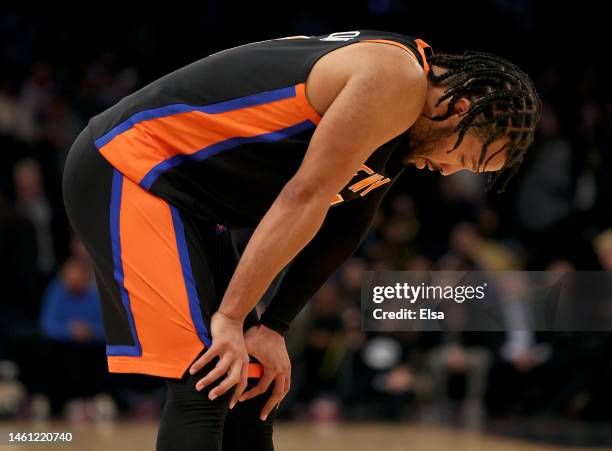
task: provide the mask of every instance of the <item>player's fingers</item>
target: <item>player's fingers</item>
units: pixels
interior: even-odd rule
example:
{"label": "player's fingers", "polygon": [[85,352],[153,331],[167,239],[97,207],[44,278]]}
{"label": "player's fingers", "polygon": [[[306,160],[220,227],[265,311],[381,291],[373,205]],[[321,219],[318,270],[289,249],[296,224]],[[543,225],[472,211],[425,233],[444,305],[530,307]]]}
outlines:
{"label": "player's fingers", "polygon": [[268,388],[274,379],[273,376],[264,372],[264,375],[260,379],[257,385],[244,393],[239,400],[242,402],[264,393]]}
{"label": "player's fingers", "polygon": [[285,375],[284,380],[284,387],[282,395],[278,403],[277,403],[275,407],[279,409],[280,404],[282,401],[286,396],[290,390],[290,386],[291,384],[290,380],[290,375]]}
{"label": "player's fingers", "polygon": [[211,362],[214,357],[218,355],[218,349],[214,345],[207,349],[204,354],[193,363],[189,371],[192,375],[196,373],[206,365]]}
{"label": "player's fingers", "polygon": [[201,391],[205,387],[216,380],[227,372],[231,363],[230,359],[221,359],[217,364],[206,376],[199,380],[196,384],[196,390]]}
{"label": "player's fingers", "polygon": [[269,414],[275,406],[279,403],[283,396],[284,389],[284,385],[283,376],[282,376],[274,380],[274,388],[270,397],[264,406],[261,412],[260,417],[262,421],[266,420]]}
{"label": "player's fingers", "polygon": [[242,395],[248,384],[248,363],[242,366],[241,377],[240,381],[237,386],[234,394],[230,403],[230,409],[233,409],[234,406],[238,401]]}
{"label": "player's fingers", "polygon": [[291,384],[291,376],[292,375],[288,374],[285,376],[284,391],[283,398],[287,395],[290,390]]}
{"label": "player's fingers", "polygon": [[287,372],[285,384],[285,394],[286,394],[290,391],[291,385],[291,364]]}
{"label": "player's fingers", "polygon": [[209,399],[213,400],[219,396],[223,395],[226,392],[233,386],[240,382],[242,361],[237,361],[232,365],[223,381],[209,391]]}

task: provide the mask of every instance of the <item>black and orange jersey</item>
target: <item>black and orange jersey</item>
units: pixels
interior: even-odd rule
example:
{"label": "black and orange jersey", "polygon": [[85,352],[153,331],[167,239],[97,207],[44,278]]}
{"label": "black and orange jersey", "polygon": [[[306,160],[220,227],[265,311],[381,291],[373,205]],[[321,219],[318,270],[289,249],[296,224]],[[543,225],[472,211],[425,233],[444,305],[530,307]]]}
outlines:
{"label": "black and orange jersey", "polygon": [[[173,205],[205,219],[232,227],[255,227],[284,186],[295,173],[302,161],[313,133],[321,118],[309,103],[305,93],[305,82],[312,67],[319,58],[332,50],[361,41],[371,41],[397,45],[412,53],[427,72],[429,46],[419,39],[390,32],[360,30],[317,36],[295,36],[251,43],[215,53],[177,70],[147,85],[91,119],[89,124],[97,149],[125,177]],[[372,192],[392,183],[404,168],[394,151],[404,136],[400,135],[377,149],[362,166],[343,190],[330,200],[332,207],[369,197]]]}

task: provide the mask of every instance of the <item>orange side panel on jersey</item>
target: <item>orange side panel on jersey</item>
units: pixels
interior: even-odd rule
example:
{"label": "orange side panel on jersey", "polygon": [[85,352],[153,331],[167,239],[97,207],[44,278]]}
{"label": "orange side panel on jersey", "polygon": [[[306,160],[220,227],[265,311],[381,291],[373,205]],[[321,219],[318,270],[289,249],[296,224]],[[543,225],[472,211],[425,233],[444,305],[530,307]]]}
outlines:
{"label": "orange side panel on jersey", "polygon": [[321,118],[306,99],[304,83],[296,85],[296,96],[263,104],[215,114],[198,111],[185,112],[139,122],[101,147],[100,151],[109,162],[131,180],[140,182],[156,165],[179,154],[193,154],[207,147],[235,137],[249,138],[277,131],[300,123],[308,119],[317,125]]}
{"label": "orange side panel on jersey", "polygon": [[142,357],[108,356],[109,371],[114,372],[141,373],[167,377],[180,377],[205,346],[196,333],[191,316],[186,288],[179,256],[173,222],[169,205],[161,199],[149,193],[125,177],[123,183],[120,218],[121,251],[124,275],[124,285],[129,294],[136,331],[142,347]]}
{"label": "orange side panel on jersey", "polygon": [[[428,47],[430,46],[422,41],[423,40],[418,39],[414,41],[417,43],[418,50],[423,60],[423,67],[426,74],[429,72],[429,66],[427,62],[423,48],[423,46]],[[380,39],[373,39],[369,40],[364,40],[361,42],[373,42],[384,43],[397,46],[407,51],[414,56],[414,54],[412,50],[406,46],[398,42],[390,40]]]}

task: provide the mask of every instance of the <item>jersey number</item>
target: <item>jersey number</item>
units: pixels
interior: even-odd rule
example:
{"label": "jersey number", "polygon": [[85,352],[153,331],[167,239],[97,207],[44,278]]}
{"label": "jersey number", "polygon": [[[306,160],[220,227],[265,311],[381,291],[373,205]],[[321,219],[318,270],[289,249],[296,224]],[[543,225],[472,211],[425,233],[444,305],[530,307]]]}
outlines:
{"label": "jersey number", "polygon": [[356,38],[360,33],[360,31],[350,31],[346,32],[339,32],[333,33],[328,36],[324,38],[319,39],[325,41],[347,41]]}

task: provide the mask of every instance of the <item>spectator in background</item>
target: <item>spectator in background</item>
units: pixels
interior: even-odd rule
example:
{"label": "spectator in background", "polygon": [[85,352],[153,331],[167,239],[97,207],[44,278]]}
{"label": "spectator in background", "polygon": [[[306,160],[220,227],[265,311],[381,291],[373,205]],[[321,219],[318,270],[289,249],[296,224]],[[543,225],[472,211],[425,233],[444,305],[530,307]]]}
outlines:
{"label": "spectator in background", "polygon": [[[453,420],[458,406],[461,421],[465,426],[478,429],[482,427],[485,416],[485,410],[484,399],[487,387],[487,382],[493,359],[486,333],[472,332],[457,333],[445,332],[441,335],[441,344],[430,350],[427,356],[427,366],[433,382],[433,404],[426,414],[426,418],[438,421],[446,421]],[[452,394],[457,378],[462,379],[465,384],[465,389],[459,398],[459,406],[453,401],[458,397]]]}
{"label": "spectator in background", "polygon": [[417,254],[410,258],[406,263],[404,270],[407,271],[429,271],[433,269],[431,261],[426,257],[422,255]]}
{"label": "spectator in background", "polygon": [[65,414],[72,418],[91,419],[114,415],[116,409],[114,401],[104,394],[110,390],[105,370],[103,333],[100,304],[88,261],[78,257],[72,257],[62,267],[58,276],[52,280],[44,295],[40,319],[41,334],[47,339],[40,351],[41,355],[36,359],[38,367],[33,372],[38,376],[44,373],[44,378],[30,377],[30,391],[44,393],[48,396],[52,414],[60,414],[64,408]]}
{"label": "spectator in background", "polygon": [[[519,260],[509,248],[494,240],[488,239],[482,236],[476,225],[468,222],[458,223],[452,230],[450,237],[450,254],[454,255],[463,260],[473,262],[476,270],[490,270],[488,271],[513,270],[520,269],[520,264]],[[444,263],[448,261],[448,255],[440,261],[440,269],[445,270],[460,270],[464,268],[444,267]]]}
{"label": "spectator in background", "polygon": [[346,261],[339,274],[339,287],[349,303],[351,307],[360,306],[361,298],[361,288],[362,280],[365,275],[364,272],[369,269],[367,262],[364,258],[353,256]]}
{"label": "spectator in background", "polygon": [[[532,310],[528,308],[528,304],[536,305],[542,302],[542,293],[535,289],[534,280],[527,272],[506,275],[498,280],[504,321],[507,325],[503,343],[499,348],[497,365],[491,383],[493,387],[489,394],[490,403],[494,405],[494,410],[504,405],[505,413],[519,414],[543,412],[555,403],[562,406],[563,384],[569,383],[569,373],[564,380],[556,377],[569,362],[575,362],[577,357],[569,347],[560,352],[549,342],[554,335],[549,332],[538,332],[538,324]],[[546,284],[555,284],[563,274],[575,271],[575,267],[567,260],[555,260],[545,268],[548,272]],[[556,336],[564,337],[562,332]]]}
{"label": "spectator in background", "polygon": [[0,298],[0,349],[8,340],[3,334],[9,335],[14,328],[23,333],[26,329],[34,329],[34,325],[37,314],[39,301],[38,296],[38,278],[31,269],[35,267],[37,255],[35,241],[35,231],[31,223],[17,215],[4,194],[0,190],[0,284],[2,291]]}
{"label": "spectator in background", "polygon": [[70,107],[65,99],[58,95],[54,95],[50,100],[40,115],[42,120],[41,127],[42,136],[55,152],[55,163],[58,168],[62,168],[68,151],[75,138],[84,125],[78,116]]}
{"label": "spectator in background", "polygon": [[359,332],[358,315],[351,315],[352,319],[345,316],[348,332],[347,349],[349,357],[343,379],[345,405],[347,405],[346,414],[348,418],[360,420],[401,420],[409,417],[413,414],[416,383],[417,378],[413,363],[413,356],[419,344],[417,340],[418,334],[402,332],[380,334],[372,332]]}
{"label": "spectator in background", "polygon": [[31,222],[36,231],[36,242],[38,251],[37,268],[40,275],[44,277],[48,276],[55,267],[55,259],[52,228],[52,207],[43,190],[43,183],[41,169],[37,161],[31,158],[26,158],[19,161],[15,166],[13,172],[13,177],[15,189],[15,208],[18,214]]}
{"label": "spectator in background", "polygon": [[604,231],[597,235],[593,243],[595,251],[602,269],[606,271],[612,271],[612,228]]}
{"label": "spectator in background", "polygon": [[383,251],[391,265],[388,269],[400,269],[404,266],[414,250],[412,244],[419,231],[420,225],[412,196],[404,193],[399,193],[392,198],[391,207],[391,214],[380,227],[383,241],[384,251]]}
{"label": "spectator in background", "polygon": [[[309,313],[306,340],[301,358],[304,368],[304,379],[301,389],[300,398],[307,403],[311,403],[311,415],[315,418],[320,418],[322,414],[320,410],[321,405],[318,401],[329,397],[333,398],[338,386],[338,369],[344,353],[344,343],[345,339],[341,316],[343,300],[337,286],[328,281],[317,293],[313,299]],[[329,403],[325,403],[325,412],[329,410]],[[339,403],[334,410],[338,411]]]}
{"label": "spectator in background", "polygon": [[90,268],[87,262],[78,258],[72,258],[63,265],[59,276],[52,280],[44,295],[40,319],[41,330],[44,336],[51,339],[77,342],[100,341],[104,339],[99,299],[93,282]]}
{"label": "spectator in background", "polygon": [[566,257],[572,250],[568,248],[567,236],[577,236],[573,221],[575,189],[572,177],[572,147],[568,139],[560,135],[558,117],[550,105],[545,103],[540,124],[540,139],[535,143],[532,155],[518,184],[514,205],[518,225],[523,237],[525,246],[531,250],[527,269],[534,270],[541,269],[552,260]]}
{"label": "spectator in background", "polygon": [[4,104],[10,107],[10,113],[4,118],[8,127],[6,131],[20,140],[30,144],[34,144],[41,138],[40,133],[41,131],[40,114],[46,107],[49,101],[53,91],[57,87],[53,79],[53,67],[45,62],[39,61],[35,61],[32,65],[29,76],[22,82],[22,86],[15,89],[14,95],[5,99],[10,102]]}

